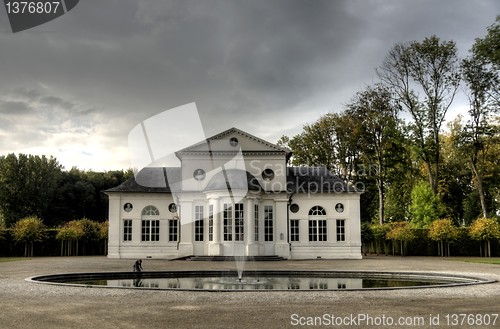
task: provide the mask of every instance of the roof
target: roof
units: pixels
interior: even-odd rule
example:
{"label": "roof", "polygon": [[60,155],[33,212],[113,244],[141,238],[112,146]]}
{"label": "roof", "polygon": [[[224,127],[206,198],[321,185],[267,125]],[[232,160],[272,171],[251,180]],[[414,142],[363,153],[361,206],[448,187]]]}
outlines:
{"label": "roof", "polygon": [[331,173],[330,171],[323,167],[287,167],[287,191],[298,193],[315,193],[319,192],[324,193],[332,192],[336,193],[345,192],[356,192],[361,193],[362,191],[357,189],[348,183],[345,182],[337,176]]}
{"label": "roof", "polygon": [[291,155],[291,150],[285,147],[282,147],[264,140],[241,130],[234,127],[212,136],[207,139],[176,152],[176,154],[184,152],[188,152],[206,143],[210,144],[211,141],[215,141],[219,140],[225,136],[230,134],[235,133],[248,138],[264,145],[277,152],[282,152],[286,153],[287,157]]}
{"label": "roof", "polygon": [[116,187],[103,191],[106,192],[122,192],[157,193],[172,193],[171,184],[169,184],[169,178],[173,185],[179,183],[181,175],[181,168],[150,167],[145,167],[133,177]]}
{"label": "roof", "polygon": [[[364,192],[345,182],[337,176],[333,174],[325,168],[317,167],[287,167],[287,191],[297,193],[339,193],[343,192],[358,193]],[[146,167],[140,171],[137,175],[118,186],[104,191],[107,193],[119,192],[132,193],[172,193],[172,186],[176,192],[180,190],[178,188],[181,175],[181,168]],[[214,176],[206,186],[205,191],[227,189],[228,181],[231,189],[247,189],[253,191],[261,191],[263,190],[258,181],[253,175],[245,171],[232,169],[219,172]]]}

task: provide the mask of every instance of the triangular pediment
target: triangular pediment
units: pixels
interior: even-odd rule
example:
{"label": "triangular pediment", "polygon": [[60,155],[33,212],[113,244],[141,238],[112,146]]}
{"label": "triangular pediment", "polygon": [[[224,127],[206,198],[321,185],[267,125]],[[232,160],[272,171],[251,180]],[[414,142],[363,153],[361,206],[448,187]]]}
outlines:
{"label": "triangular pediment", "polygon": [[241,150],[243,152],[276,152],[289,154],[291,150],[279,146],[269,142],[233,127],[225,131],[208,138],[205,140],[179,151],[178,153],[186,153],[209,152],[213,153],[222,152],[237,152]]}

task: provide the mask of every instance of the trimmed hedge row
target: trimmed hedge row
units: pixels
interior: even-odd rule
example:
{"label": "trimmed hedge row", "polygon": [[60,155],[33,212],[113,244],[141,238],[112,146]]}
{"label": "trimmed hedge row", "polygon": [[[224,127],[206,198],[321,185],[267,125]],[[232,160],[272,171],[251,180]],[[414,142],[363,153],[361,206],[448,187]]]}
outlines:
{"label": "trimmed hedge row", "polygon": [[[34,242],[34,256],[61,256],[61,241],[55,238],[59,231],[58,229],[50,229],[46,231],[47,237],[41,242]],[[21,242],[15,242],[9,230],[7,229],[5,233],[0,238],[0,257],[20,257],[24,256],[24,252],[25,244]],[[105,255],[104,240],[95,241],[84,244],[82,243],[79,248],[79,255]]]}
{"label": "trimmed hedge row", "polygon": [[[412,256],[438,256],[438,243],[429,238],[427,229],[419,228],[411,228],[417,238],[406,243],[405,250],[405,255]],[[393,243],[393,241],[385,239],[375,239],[370,232],[368,227],[364,225],[362,231],[362,250],[363,254],[383,254],[392,255],[394,246],[394,255],[400,255],[399,243]],[[450,244],[450,250],[451,256],[480,256],[480,242],[471,238],[468,233],[468,228],[459,227],[459,238]],[[492,256],[500,256],[500,241],[494,239],[491,243]]]}

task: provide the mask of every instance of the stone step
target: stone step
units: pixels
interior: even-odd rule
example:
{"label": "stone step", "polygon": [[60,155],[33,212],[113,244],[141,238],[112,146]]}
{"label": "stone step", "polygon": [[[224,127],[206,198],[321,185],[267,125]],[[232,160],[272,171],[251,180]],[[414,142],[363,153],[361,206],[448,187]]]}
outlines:
{"label": "stone step", "polygon": [[285,258],[275,255],[270,255],[268,256],[240,256],[242,257],[234,256],[193,256],[187,257],[184,259],[191,261],[234,261],[238,260],[251,261],[280,261],[285,260]]}

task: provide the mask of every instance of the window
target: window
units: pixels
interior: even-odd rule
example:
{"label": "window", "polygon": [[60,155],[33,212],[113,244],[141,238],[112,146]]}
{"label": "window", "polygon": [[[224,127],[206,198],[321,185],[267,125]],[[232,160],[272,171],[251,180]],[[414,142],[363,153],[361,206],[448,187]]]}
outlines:
{"label": "window", "polygon": [[238,203],[236,204],[235,205],[235,217],[234,215],[235,221],[235,241],[244,241],[244,212],[243,203]]}
{"label": "window", "polygon": [[273,241],[273,206],[265,206],[264,209],[264,241]]}
{"label": "window", "polygon": [[204,235],[204,231],[203,210],[204,206],[195,206],[195,241],[203,241]]}
{"label": "window", "polygon": [[343,219],[337,219],[336,222],[336,240],[339,241],[345,241],[345,220]]}
{"label": "window", "polygon": [[273,170],[269,168],[268,168],[264,170],[261,175],[264,180],[267,181],[271,181],[274,177],[275,175]]}
{"label": "window", "polygon": [[169,220],[169,241],[173,242],[178,241],[178,220],[174,219],[170,219],[172,220]]}
{"label": "window", "polygon": [[291,242],[298,242],[299,240],[299,220],[297,219],[292,219],[290,222],[290,238]]}
{"label": "window", "polygon": [[159,216],[159,210],[154,206],[150,205],[143,208],[142,213],[143,217],[141,221],[141,241],[159,241],[159,219],[149,218],[152,217]]}
{"label": "window", "polygon": [[310,220],[309,221],[309,241],[327,241],[327,228],[326,224],[327,224],[326,220],[322,219],[312,219]]}
{"label": "window", "polygon": [[132,220],[130,219],[126,219],[124,220],[123,231],[123,241],[132,241]]}
{"label": "window", "polygon": [[324,208],[320,206],[315,206],[310,209],[309,214],[311,216],[326,216],[326,212]]}
{"label": "window", "polygon": [[213,241],[213,224],[214,218],[213,209],[213,205],[209,205],[209,213],[208,230],[208,237],[209,241]]}
{"label": "window", "polygon": [[256,203],[256,205],[254,205],[254,239],[255,241],[259,241],[259,207]]}
{"label": "window", "polygon": [[159,214],[159,212],[157,208],[153,206],[149,205],[151,206],[146,206],[142,211],[142,215],[145,216],[158,216]]}
{"label": "window", "polygon": [[142,230],[141,239],[143,241],[159,241],[159,220],[155,220],[143,219],[142,222],[142,227],[141,232]]}
{"label": "window", "polygon": [[294,203],[295,204],[291,204],[290,206],[290,210],[292,213],[296,213],[298,212],[300,208],[299,205]]}
{"label": "window", "polygon": [[224,241],[232,241],[232,206],[229,204],[224,204],[223,219],[223,235]]}

